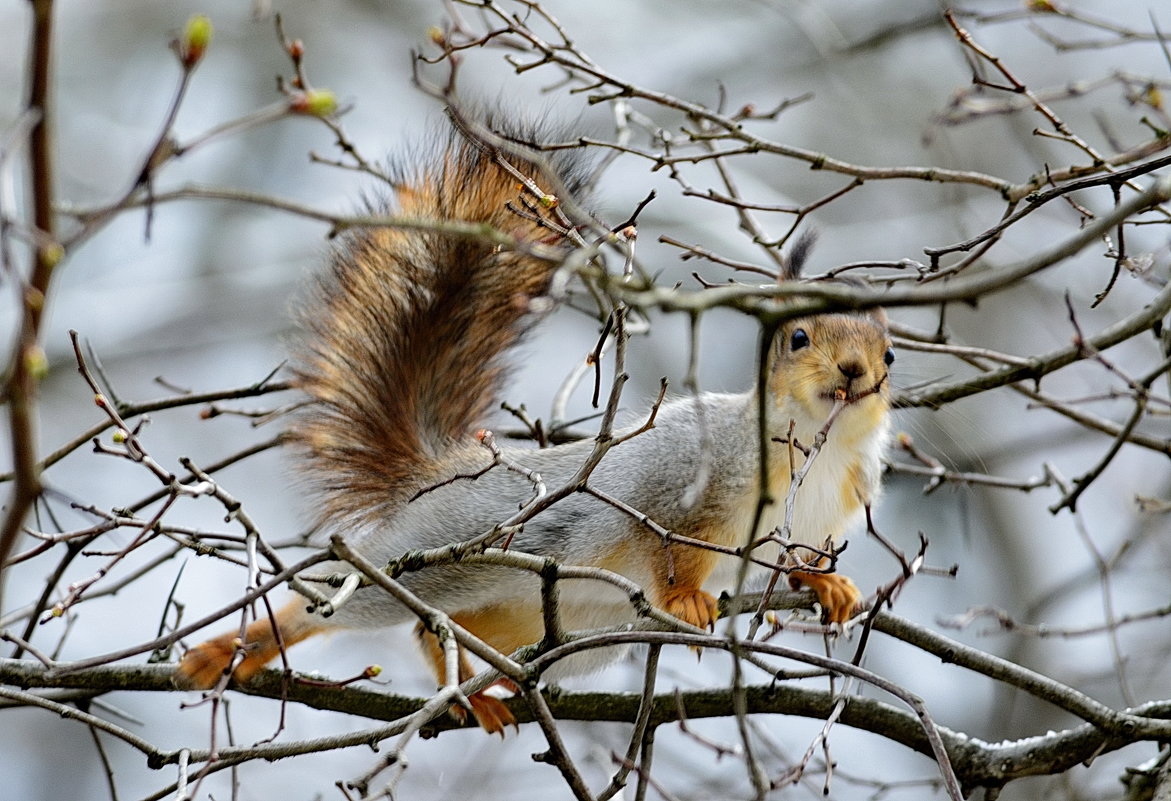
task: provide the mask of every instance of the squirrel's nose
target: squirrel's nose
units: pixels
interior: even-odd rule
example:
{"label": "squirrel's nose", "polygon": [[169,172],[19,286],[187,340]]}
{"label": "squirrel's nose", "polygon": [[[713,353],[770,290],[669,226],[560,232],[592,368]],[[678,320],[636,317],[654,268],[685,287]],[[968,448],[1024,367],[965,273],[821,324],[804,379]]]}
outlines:
{"label": "squirrel's nose", "polygon": [[853,380],[862,376],[865,371],[865,367],[860,360],[850,359],[838,362],[838,370],[849,380]]}

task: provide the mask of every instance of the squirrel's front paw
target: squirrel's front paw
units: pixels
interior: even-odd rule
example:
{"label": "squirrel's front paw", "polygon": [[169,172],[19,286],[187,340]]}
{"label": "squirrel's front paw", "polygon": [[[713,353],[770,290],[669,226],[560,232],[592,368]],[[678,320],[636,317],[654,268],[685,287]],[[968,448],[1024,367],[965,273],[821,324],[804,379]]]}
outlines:
{"label": "squirrel's front paw", "polygon": [[672,588],[665,593],[660,605],[666,612],[683,621],[699,628],[712,629],[718,616],[717,601],[712,595],[696,587]]}
{"label": "squirrel's front paw", "polygon": [[817,596],[818,602],[822,609],[823,622],[843,624],[852,618],[861,608],[862,594],[852,580],[846,576],[835,573],[828,574],[795,571],[789,574],[790,586],[796,590],[803,586],[812,589]]}

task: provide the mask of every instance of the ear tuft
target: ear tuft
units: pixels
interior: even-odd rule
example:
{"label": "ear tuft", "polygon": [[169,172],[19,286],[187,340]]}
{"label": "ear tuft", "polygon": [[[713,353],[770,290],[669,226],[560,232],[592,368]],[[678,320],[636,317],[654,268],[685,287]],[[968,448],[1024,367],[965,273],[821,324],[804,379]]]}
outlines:
{"label": "ear tuft", "polygon": [[818,236],[816,229],[807,228],[793,244],[785,260],[784,267],[780,276],[782,280],[791,280],[799,278],[811,252],[816,243]]}

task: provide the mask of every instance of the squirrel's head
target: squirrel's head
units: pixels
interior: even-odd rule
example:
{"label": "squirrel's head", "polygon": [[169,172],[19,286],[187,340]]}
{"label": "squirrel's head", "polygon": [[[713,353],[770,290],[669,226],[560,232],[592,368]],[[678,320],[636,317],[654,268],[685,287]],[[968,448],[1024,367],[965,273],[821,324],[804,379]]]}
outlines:
{"label": "squirrel's head", "polygon": [[[780,403],[793,403],[813,421],[826,419],[837,400],[845,402],[841,423],[866,429],[878,425],[889,410],[890,384],[889,369],[895,358],[887,326],[886,314],[881,308],[867,311],[832,313],[789,320],[778,329],[773,345],[769,383],[772,397]],[[800,239],[789,256],[783,278],[789,280],[797,279],[812,243],[812,236],[806,235]]]}
{"label": "squirrel's head", "polygon": [[870,415],[885,413],[889,405],[890,386],[889,369],[894,359],[884,313],[830,314],[795,319],[781,326],[774,342],[770,386],[774,398],[792,400],[813,419],[826,418],[836,400],[843,400],[851,408],[851,415],[864,410]]}

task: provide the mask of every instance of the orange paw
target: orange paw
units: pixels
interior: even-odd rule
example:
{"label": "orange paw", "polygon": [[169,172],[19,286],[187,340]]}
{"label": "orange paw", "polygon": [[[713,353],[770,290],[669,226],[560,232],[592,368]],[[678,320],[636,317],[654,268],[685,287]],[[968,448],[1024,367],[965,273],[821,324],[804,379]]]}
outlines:
{"label": "orange paw", "polygon": [[[467,697],[472,707],[472,713],[480,727],[489,734],[499,734],[503,739],[505,727],[511,726],[519,730],[517,722],[507,705],[499,698],[480,691]],[[467,711],[464,707],[457,705],[452,705],[450,712],[461,724],[466,723]]]}
{"label": "orange paw", "polygon": [[835,573],[828,574],[795,571],[789,574],[790,585],[794,590],[804,586],[813,590],[817,596],[818,602],[822,609],[822,622],[843,624],[852,618],[861,608],[862,594],[852,580],[846,576]]}
{"label": "orange paw", "polygon": [[228,668],[235,652],[236,636],[225,635],[202,643],[186,652],[179,664],[175,676],[175,682],[180,688],[204,690],[212,688],[221,679]]}
{"label": "orange paw", "polygon": [[[240,645],[239,634],[234,632],[210,639],[188,650],[179,663],[174,678],[175,684],[184,689],[206,690],[215,686],[227,671]],[[278,654],[278,650],[267,621],[263,621],[266,636],[258,641],[252,639],[253,635],[260,633],[249,627],[249,639],[245,646],[246,655],[233,671],[233,679],[244,684]]]}
{"label": "orange paw", "polygon": [[674,617],[699,628],[714,629],[714,624],[718,616],[717,601],[712,595],[696,587],[674,588],[665,593],[660,606]]}

